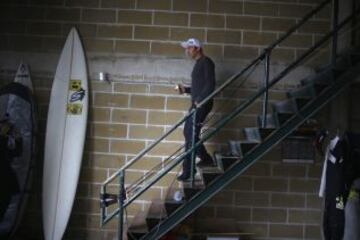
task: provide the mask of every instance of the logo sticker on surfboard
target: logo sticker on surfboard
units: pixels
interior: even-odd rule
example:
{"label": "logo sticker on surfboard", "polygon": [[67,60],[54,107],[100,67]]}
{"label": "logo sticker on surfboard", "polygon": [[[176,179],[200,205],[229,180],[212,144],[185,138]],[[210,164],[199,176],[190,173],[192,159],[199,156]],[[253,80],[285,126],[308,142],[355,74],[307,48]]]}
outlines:
{"label": "logo sticker on surfboard", "polygon": [[71,115],[81,115],[82,111],[83,105],[78,103],[71,103],[67,104],[67,113]]}
{"label": "logo sticker on surfboard", "polygon": [[79,88],[81,89],[75,92],[71,95],[70,102],[82,101],[85,95],[85,90],[83,88]]}
{"label": "logo sticker on surfboard", "polygon": [[81,115],[82,113],[83,105],[80,103],[75,103],[73,102],[82,101],[85,95],[85,91],[82,87],[81,84],[81,80],[71,79],[69,83],[69,86],[70,96],[68,100],[69,101],[67,105],[67,113],[70,115]]}
{"label": "logo sticker on surfboard", "polygon": [[70,80],[69,86],[69,90],[72,91],[79,91],[81,88],[81,80]]}

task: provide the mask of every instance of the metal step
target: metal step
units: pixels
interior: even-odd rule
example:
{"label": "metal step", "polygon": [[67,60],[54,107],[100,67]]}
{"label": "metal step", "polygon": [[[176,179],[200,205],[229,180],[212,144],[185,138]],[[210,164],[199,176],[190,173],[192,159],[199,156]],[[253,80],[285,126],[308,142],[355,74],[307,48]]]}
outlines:
{"label": "metal step", "polygon": [[184,200],[187,201],[189,200],[196,194],[200,191],[201,191],[205,188],[205,184],[204,184],[203,180],[199,181],[195,181],[193,187],[191,183],[192,182],[183,182],[182,185],[183,183]]}
{"label": "metal step", "polygon": [[273,103],[272,104],[273,113],[295,113],[297,112],[297,108],[295,99],[288,99],[286,100],[280,101]]}
{"label": "metal step", "polygon": [[218,165],[219,170],[222,170],[220,171],[224,172],[227,170],[224,167],[224,165],[222,159],[222,155],[224,154],[219,153],[221,152],[215,151],[213,154],[213,159],[216,163],[217,167]]}
{"label": "metal step", "polygon": [[303,86],[293,90],[287,92],[287,97],[290,98],[313,98],[320,94],[328,85],[329,84],[319,83],[307,83],[303,85]]}
{"label": "metal step", "polygon": [[291,118],[294,114],[290,113],[278,113],[276,114],[275,114],[278,120],[279,126],[283,125],[283,124]]}
{"label": "metal step", "polygon": [[233,156],[230,154],[223,155],[223,154],[215,152],[214,154],[214,158],[217,159],[218,162],[221,162],[221,168],[224,172],[228,170],[232,165],[241,160],[239,157]]}
{"label": "metal step", "polygon": [[256,142],[252,142],[236,141],[229,141],[229,147],[232,154],[232,156],[240,157],[242,158],[251,150],[257,145],[260,143]]}
{"label": "metal step", "polygon": [[215,156],[215,152],[214,155],[213,159],[215,163],[215,165],[207,166],[208,165],[202,166],[198,166],[197,168],[199,172],[205,186],[217,177],[224,173],[224,171],[222,167],[221,159],[219,159]]}
{"label": "metal step", "polygon": [[184,196],[184,194],[183,189],[179,187],[171,186],[172,187],[168,188],[165,200],[165,208],[168,216],[169,215],[170,215],[183,204],[185,203],[185,202],[184,198],[182,198],[178,200],[177,201],[174,197],[177,191],[180,195],[180,196]]}
{"label": "metal step", "polygon": [[230,155],[235,157],[242,158],[242,155],[240,146],[239,141],[229,141],[228,143]]}
{"label": "metal step", "polygon": [[249,141],[257,142],[261,142],[262,138],[260,134],[259,128],[257,127],[252,127],[250,128],[244,128],[243,130],[246,140]]}
{"label": "metal step", "polygon": [[276,129],[274,128],[262,128],[254,127],[252,128],[244,128],[243,130],[247,141],[252,142],[260,142],[264,140],[268,136]]}
{"label": "metal step", "polygon": [[333,76],[334,72],[331,69],[327,68],[325,69],[324,69],[315,74],[301,80],[300,83],[304,86],[310,84],[319,84],[326,85],[331,84],[333,80]]}
{"label": "metal step", "polygon": [[203,178],[205,186],[212,182],[213,181],[218,177],[223,174],[219,172],[203,172],[205,173],[201,173],[203,174]]}
{"label": "metal step", "polygon": [[128,229],[127,234],[129,240],[137,240],[141,238],[142,236],[146,235],[149,231],[146,221],[146,217],[147,213],[144,211],[140,211],[135,217],[132,221],[132,222]]}
{"label": "metal step", "polygon": [[153,199],[151,203],[150,207],[147,213],[146,220],[146,224],[147,222],[148,229],[151,229],[157,225],[164,219],[167,217],[167,214],[165,206],[164,200],[158,199]]}
{"label": "metal step", "polygon": [[[266,117],[266,128],[271,128],[275,129],[279,127],[279,124],[277,119],[275,115],[271,114],[267,114]],[[262,127],[263,116],[262,118],[262,116],[258,116],[257,120],[258,122],[258,126],[261,127]]]}
{"label": "metal step", "polygon": [[313,99],[311,98],[307,98],[303,97],[301,98],[296,98],[294,99],[297,110],[300,110],[301,109]]}
{"label": "metal step", "polygon": [[[294,113],[273,113],[271,114],[267,114],[266,118],[267,120],[266,124],[266,128],[278,128],[288,120],[293,114]],[[258,124],[260,128],[262,125],[262,116],[258,116]]]}
{"label": "metal step", "polygon": [[273,112],[274,113],[289,113],[293,114],[297,112],[310,101],[311,101],[312,98],[310,97],[295,97],[297,98],[293,98],[277,102],[272,104]]}
{"label": "metal step", "polygon": [[242,153],[243,156],[246,156],[248,152],[255,148],[259,143],[255,142],[256,143],[252,142],[244,142],[240,143],[240,146]]}

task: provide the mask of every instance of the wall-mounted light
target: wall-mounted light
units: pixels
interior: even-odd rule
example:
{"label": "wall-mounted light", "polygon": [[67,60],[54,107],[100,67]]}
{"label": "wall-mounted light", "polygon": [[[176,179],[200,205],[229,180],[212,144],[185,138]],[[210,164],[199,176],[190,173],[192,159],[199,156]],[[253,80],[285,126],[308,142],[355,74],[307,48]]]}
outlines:
{"label": "wall-mounted light", "polygon": [[103,72],[99,72],[99,80],[101,81],[105,81],[110,84],[111,82],[110,78],[110,74],[108,73]]}

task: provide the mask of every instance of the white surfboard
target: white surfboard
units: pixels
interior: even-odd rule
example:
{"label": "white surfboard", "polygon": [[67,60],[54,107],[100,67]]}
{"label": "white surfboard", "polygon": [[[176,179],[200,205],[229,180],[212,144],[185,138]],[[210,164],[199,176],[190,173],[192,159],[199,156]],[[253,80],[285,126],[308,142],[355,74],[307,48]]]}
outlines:
{"label": "white surfboard", "polygon": [[74,27],[69,34],[59,60],[51,92],[47,121],[44,162],[42,208],[43,206],[43,219],[45,240],[60,240],[64,234],[71,212],[78,182],[83,152],[85,138],[88,109],[88,86],[86,62],[82,45],[78,33]]}

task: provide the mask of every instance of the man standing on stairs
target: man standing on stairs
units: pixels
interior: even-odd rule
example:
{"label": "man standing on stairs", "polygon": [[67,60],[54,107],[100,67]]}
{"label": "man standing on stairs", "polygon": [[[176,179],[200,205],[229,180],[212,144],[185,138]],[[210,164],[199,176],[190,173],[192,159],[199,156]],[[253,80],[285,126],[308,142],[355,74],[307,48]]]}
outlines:
{"label": "man standing on stairs", "polygon": [[[213,106],[213,98],[199,108],[198,105],[215,90],[215,66],[212,60],[204,54],[203,49],[199,40],[191,38],[186,41],[182,42],[181,45],[185,50],[187,55],[191,58],[196,61],[191,74],[191,87],[186,87],[180,84],[176,87],[180,94],[188,93],[191,94],[191,106],[189,110],[190,111],[195,108],[197,108],[195,131],[195,142],[199,142],[199,137],[204,120],[211,110]],[[185,151],[189,150],[192,146],[193,128],[193,118],[189,117],[186,121],[184,127],[185,147]],[[210,166],[215,164],[212,158],[206,150],[202,143],[196,150],[196,154],[201,160],[198,164],[198,166]],[[183,161],[183,173],[176,178],[180,181],[186,181],[190,179],[191,169],[191,153]]]}

